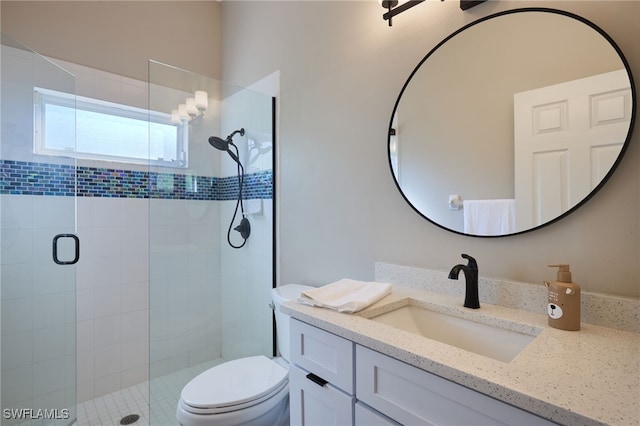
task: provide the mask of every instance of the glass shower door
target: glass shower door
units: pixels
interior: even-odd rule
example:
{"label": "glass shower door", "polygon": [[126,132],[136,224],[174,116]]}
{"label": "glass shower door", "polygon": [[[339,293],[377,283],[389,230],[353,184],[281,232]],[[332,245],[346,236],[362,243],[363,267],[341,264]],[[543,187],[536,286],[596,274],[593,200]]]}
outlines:
{"label": "glass shower door", "polygon": [[[273,356],[272,311],[269,306],[273,277],[273,99],[269,96],[151,60],[149,64],[149,109],[172,117],[184,135],[183,153],[174,167],[151,165],[149,172],[149,279],[150,420],[152,424],[175,424],[176,407],[183,386],[199,373],[222,362],[253,355]],[[236,133],[232,141],[239,151],[223,152],[209,144],[210,137],[225,138],[239,129],[244,129],[244,134]],[[234,245],[241,245],[241,234],[233,230],[239,223],[243,213],[251,224],[251,234],[241,249],[232,248],[227,239],[228,231]],[[243,182],[243,210],[239,210],[229,232],[238,196],[238,162],[243,164],[245,175]],[[180,115],[180,111],[197,98],[201,107]],[[158,145],[163,139],[151,133],[150,146]]]}
{"label": "glass shower door", "polygon": [[[79,252],[75,218],[76,172],[74,155],[75,145],[75,76],[2,34],[0,72],[1,120],[0,151],[1,176],[0,181],[0,263],[1,371],[1,425],[21,424],[68,425],[76,420],[76,277],[75,264]],[[69,155],[64,157],[35,154],[38,144],[45,145],[53,136],[64,143]],[[37,87],[63,93],[68,99],[64,106],[38,104]]]}

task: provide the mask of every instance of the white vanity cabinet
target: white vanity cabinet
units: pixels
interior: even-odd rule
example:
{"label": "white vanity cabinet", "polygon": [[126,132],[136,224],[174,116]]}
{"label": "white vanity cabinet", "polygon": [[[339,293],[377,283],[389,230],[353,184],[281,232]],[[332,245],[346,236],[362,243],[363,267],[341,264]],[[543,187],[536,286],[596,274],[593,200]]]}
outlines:
{"label": "white vanity cabinet", "polygon": [[545,419],[450,381],[297,320],[291,319],[291,350],[290,387],[291,425],[386,426],[409,425],[499,425],[546,426],[555,424]]}
{"label": "white vanity cabinet", "polygon": [[291,362],[289,374],[290,412],[292,426],[346,426],[353,425],[355,399],[354,394],[354,343],[350,341],[291,318]]}

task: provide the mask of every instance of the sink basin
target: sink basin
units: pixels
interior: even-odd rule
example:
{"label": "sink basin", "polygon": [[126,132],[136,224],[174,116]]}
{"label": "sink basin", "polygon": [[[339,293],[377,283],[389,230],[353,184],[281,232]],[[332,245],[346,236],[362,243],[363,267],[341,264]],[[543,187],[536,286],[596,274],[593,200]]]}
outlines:
{"label": "sink basin", "polygon": [[474,321],[435,311],[430,309],[412,305],[406,305],[392,311],[370,318],[370,320],[425,337],[494,359],[499,361],[508,362],[514,359],[536,336]]}

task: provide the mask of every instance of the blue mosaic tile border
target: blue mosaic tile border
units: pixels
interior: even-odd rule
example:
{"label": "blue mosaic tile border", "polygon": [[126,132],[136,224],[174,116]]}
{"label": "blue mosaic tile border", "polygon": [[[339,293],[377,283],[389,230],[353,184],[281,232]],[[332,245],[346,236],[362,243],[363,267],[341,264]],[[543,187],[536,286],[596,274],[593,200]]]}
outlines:
{"label": "blue mosaic tile border", "polygon": [[[233,200],[237,198],[238,181],[236,176],[223,178],[165,173],[122,170],[102,168],[82,167],[32,162],[0,160],[0,194],[58,196],[105,197],[124,198],[148,198],[194,200]],[[245,176],[242,196],[246,199],[273,199],[273,171],[264,171]]]}
{"label": "blue mosaic tile border", "polygon": [[[269,199],[273,198],[273,173],[270,171],[251,174],[245,176],[243,184],[243,199]],[[239,184],[237,176],[229,176],[231,177],[219,178],[217,181],[217,188],[216,200],[233,200],[237,199],[238,188]]]}

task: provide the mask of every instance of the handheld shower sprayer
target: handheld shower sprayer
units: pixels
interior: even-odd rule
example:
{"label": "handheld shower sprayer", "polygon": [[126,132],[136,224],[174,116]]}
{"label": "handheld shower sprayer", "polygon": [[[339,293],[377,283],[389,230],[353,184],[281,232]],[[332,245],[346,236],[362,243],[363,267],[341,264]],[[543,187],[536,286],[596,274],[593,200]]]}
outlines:
{"label": "handheld shower sprayer", "polygon": [[[246,129],[242,128],[234,131],[224,139],[216,136],[211,136],[208,140],[209,144],[220,151],[227,152],[232,159],[237,163],[238,180],[239,188],[237,201],[233,216],[229,225],[227,236],[227,241],[231,247],[238,249],[244,246],[250,234],[251,229],[249,220],[245,216],[242,201],[242,196],[244,177],[244,168],[239,158],[239,152],[238,148],[233,142],[233,137],[237,134],[244,136]],[[231,241],[230,235],[232,227],[238,212],[238,208],[240,208],[242,217],[240,224],[233,229],[239,232],[244,241],[239,245],[234,245]],[[233,147],[235,152],[230,148]]]}

